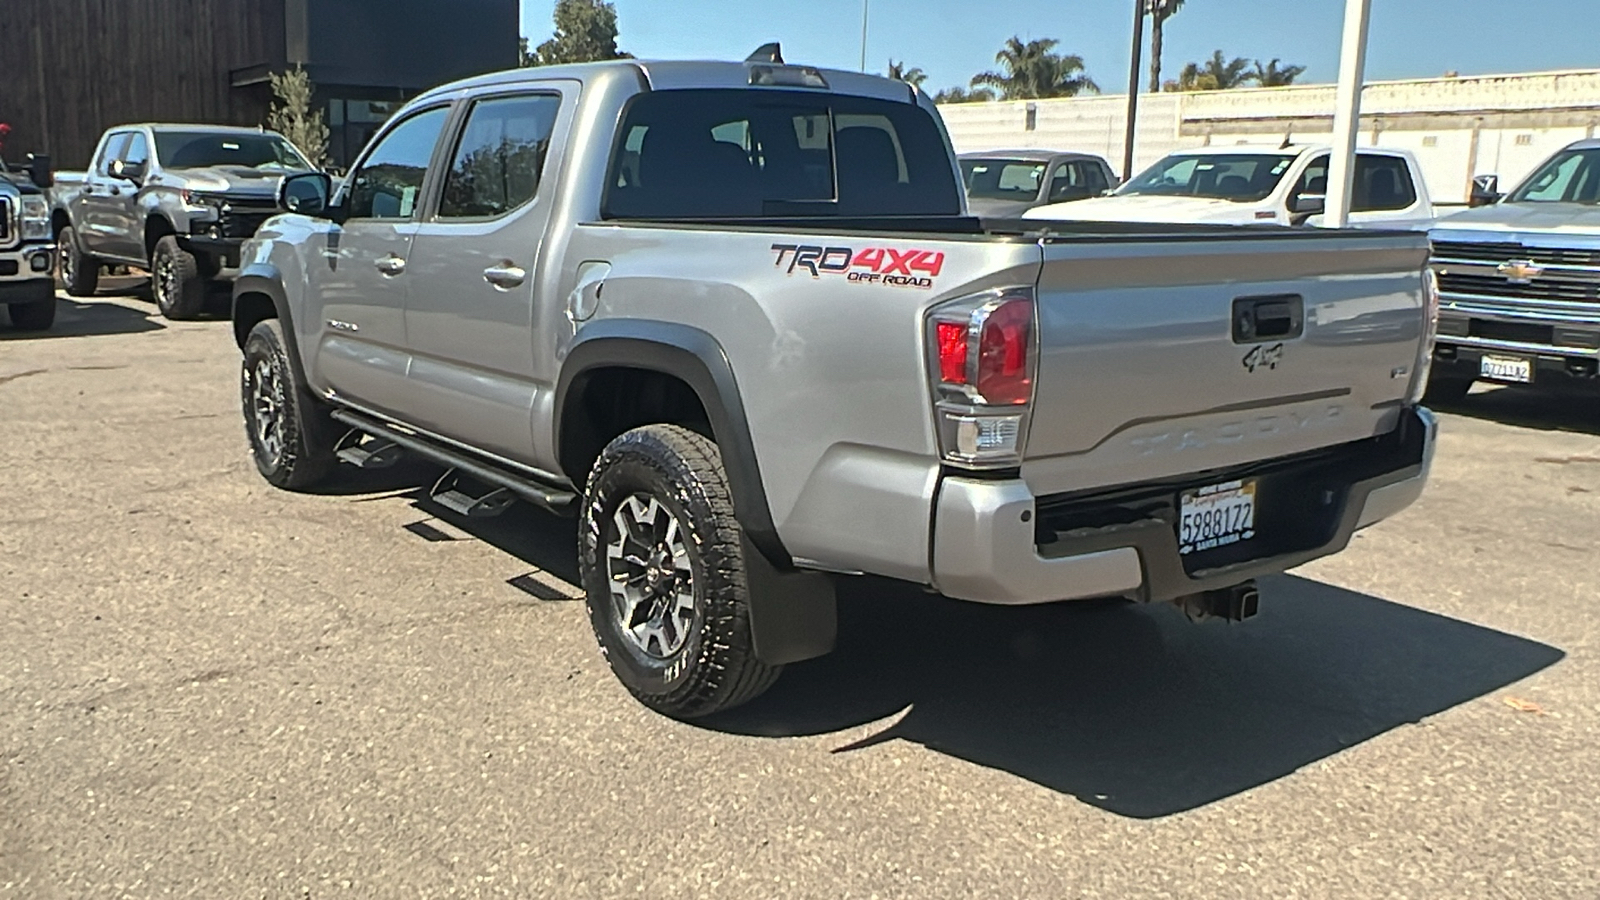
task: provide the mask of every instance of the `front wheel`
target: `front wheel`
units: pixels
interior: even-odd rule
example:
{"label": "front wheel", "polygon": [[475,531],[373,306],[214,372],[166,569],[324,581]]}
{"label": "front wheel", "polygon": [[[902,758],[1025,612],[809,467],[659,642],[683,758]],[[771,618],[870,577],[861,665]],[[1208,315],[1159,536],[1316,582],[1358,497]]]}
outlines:
{"label": "front wheel", "polygon": [[326,445],[315,417],[327,415],[295,380],[279,321],[268,319],[253,327],[245,343],[241,377],[242,407],[254,463],[264,478],[277,487],[293,490],[305,489],[322,480],[337,462],[331,447]]}
{"label": "front wheel", "polygon": [[53,325],[56,315],[56,299],[52,296],[48,300],[10,305],[9,312],[12,323],[17,329],[27,331],[40,331],[47,330]]}
{"label": "front wheel", "polygon": [[207,284],[196,257],[181,246],[174,235],[166,235],[156,243],[152,257],[152,280],[155,297],[161,313],[168,319],[184,320],[197,318],[204,310]]}
{"label": "front wheel", "polygon": [[1430,379],[1425,394],[1425,400],[1431,402],[1453,403],[1465,399],[1474,383],[1474,379],[1460,376],[1435,374]]}
{"label": "front wheel", "polygon": [[765,665],[756,657],[749,615],[749,589],[739,525],[734,518],[731,495],[716,443],[679,425],[649,425],[625,433],[606,446],[590,473],[580,534],[580,567],[591,623],[605,657],[620,681],[644,705],[678,719],[703,716],[753,700],[775,683],[782,667]]}
{"label": "front wheel", "polygon": [[68,294],[74,297],[92,297],[97,289],[101,264],[93,257],[83,252],[79,246],[74,227],[66,227],[57,235],[58,251],[57,264],[61,279]]}

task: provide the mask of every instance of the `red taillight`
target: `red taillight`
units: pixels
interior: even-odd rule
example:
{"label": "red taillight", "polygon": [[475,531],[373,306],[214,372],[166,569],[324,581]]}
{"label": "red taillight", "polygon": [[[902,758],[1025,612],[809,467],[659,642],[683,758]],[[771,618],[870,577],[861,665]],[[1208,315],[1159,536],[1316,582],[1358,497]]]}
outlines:
{"label": "red taillight", "polygon": [[936,332],[941,380],[945,383],[960,385],[967,383],[968,343],[968,324],[957,322],[936,322]]}
{"label": "red taillight", "polygon": [[1031,400],[1031,372],[1029,362],[1032,344],[1033,306],[1028,300],[1012,299],[1004,302],[990,311],[982,326],[979,347],[977,389],[987,403],[995,405],[1026,405]]}

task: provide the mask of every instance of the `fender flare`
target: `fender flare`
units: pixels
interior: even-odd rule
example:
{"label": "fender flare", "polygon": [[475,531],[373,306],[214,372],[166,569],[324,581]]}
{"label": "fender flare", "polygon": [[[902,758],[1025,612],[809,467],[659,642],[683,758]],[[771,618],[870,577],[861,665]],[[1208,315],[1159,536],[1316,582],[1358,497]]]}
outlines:
{"label": "fender flare", "polygon": [[255,263],[242,269],[233,284],[230,317],[233,326],[236,343],[242,350],[248,335],[248,329],[241,329],[239,298],[247,294],[262,294],[271,299],[275,312],[275,317],[281,322],[283,335],[291,365],[298,384],[309,385],[298,343],[298,336],[279,272],[272,265]]}
{"label": "fender flare", "polygon": [[[564,361],[558,380],[554,411],[554,442],[559,454],[567,399],[586,373],[599,368],[631,368],[657,372],[680,379],[693,390],[707,414],[732,491],[736,517],[754,547],[780,572],[793,569],[793,561],[777,533],[762,481],[753,441],[732,367],[722,346],[708,332],[682,324],[636,319],[613,319],[593,322],[581,328]],[[574,481],[581,486],[583,472]]]}

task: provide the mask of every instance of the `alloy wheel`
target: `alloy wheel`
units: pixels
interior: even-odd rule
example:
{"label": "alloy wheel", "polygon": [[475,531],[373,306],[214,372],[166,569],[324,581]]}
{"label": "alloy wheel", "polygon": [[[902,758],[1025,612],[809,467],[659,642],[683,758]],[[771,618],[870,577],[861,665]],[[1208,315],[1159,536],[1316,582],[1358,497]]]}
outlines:
{"label": "alloy wheel", "polygon": [[269,464],[275,466],[280,462],[284,448],[283,421],[283,384],[276,366],[268,359],[259,359],[246,370],[249,381],[251,414],[257,443]]}
{"label": "alloy wheel", "polygon": [[619,631],[650,658],[667,659],[683,648],[700,617],[694,596],[694,574],[685,533],[676,516],[654,497],[638,492],[627,497],[615,512],[607,530],[607,569],[613,612]]}

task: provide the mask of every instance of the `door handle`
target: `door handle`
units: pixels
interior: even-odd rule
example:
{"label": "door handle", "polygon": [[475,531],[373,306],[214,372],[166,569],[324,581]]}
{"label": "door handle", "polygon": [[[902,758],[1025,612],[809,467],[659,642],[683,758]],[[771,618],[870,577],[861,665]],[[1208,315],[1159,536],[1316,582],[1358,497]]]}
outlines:
{"label": "door handle", "polygon": [[404,273],[406,269],[406,261],[399,257],[391,255],[378,259],[375,265],[382,274],[393,277]]}
{"label": "door handle", "polygon": [[484,277],[485,281],[497,288],[505,290],[519,286],[525,282],[527,275],[526,269],[508,263],[490,267],[484,270]]}

